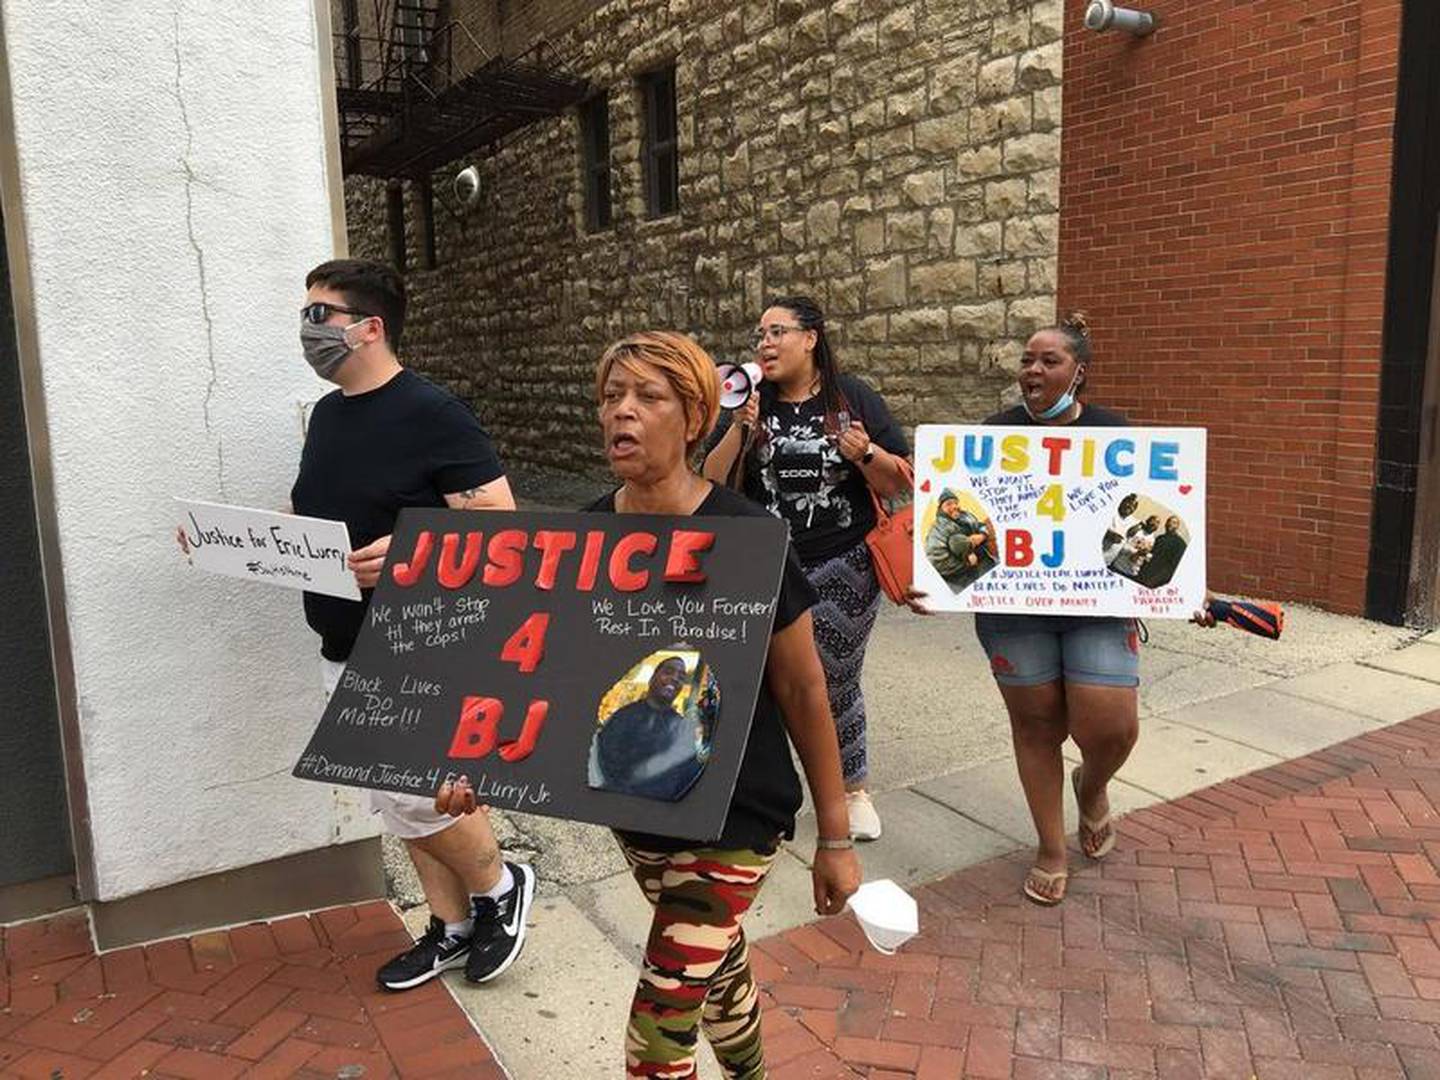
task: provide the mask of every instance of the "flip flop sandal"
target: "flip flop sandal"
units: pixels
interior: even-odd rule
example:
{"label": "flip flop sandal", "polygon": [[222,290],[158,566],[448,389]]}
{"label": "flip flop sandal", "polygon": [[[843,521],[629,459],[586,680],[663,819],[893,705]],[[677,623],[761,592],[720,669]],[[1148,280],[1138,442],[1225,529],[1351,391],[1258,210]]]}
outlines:
{"label": "flip flop sandal", "polygon": [[[1080,810],[1080,766],[1076,766],[1071,773],[1072,788],[1074,792],[1079,813],[1079,845],[1083,854],[1088,858],[1094,860],[1101,860],[1113,850],[1116,842],[1116,835],[1108,812],[1099,822],[1088,819]],[[1098,835],[1105,832],[1105,839],[1092,849],[1088,842],[1088,838]]]}
{"label": "flip flop sandal", "polygon": [[[1064,870],[1054,872],[1046,871],[1038,866],[1033,866],[1029,871],[1025,880],[1022,891],[1026,898],[1039,905],[1048,907],[1058,905],[1065,898],[1069,872]],[[1052,889],[1059,882],[1058,891],[1042,892],[1036,885]]]}

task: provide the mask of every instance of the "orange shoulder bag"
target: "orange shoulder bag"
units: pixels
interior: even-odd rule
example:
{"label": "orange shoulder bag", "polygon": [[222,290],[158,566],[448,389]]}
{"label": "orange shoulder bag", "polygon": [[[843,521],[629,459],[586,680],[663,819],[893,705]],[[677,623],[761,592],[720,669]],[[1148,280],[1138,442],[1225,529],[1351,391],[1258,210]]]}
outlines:
{"label": "orange shoulder bag", "polygon": [[[876,525],[866,534],[865,541],[870,551],[875,572],[881,588],[887,597],[896,604],[904,604],[907,590],[911,588],[913,580],[913,552],[914,512],[913,501],[896,509],[894,498],[882,501],[874,489],[867,485],[876,513]],[[903,457],[900,462],[909,487],[913,489],[914,479],[913,467]]]}

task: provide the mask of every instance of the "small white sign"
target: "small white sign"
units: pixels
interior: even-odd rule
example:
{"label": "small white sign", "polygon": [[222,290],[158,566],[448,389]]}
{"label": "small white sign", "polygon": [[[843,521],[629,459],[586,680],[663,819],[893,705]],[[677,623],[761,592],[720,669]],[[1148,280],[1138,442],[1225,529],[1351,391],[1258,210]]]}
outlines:
{"label": "small white sign", "polygon": [[176,498],[182,512],[181,526],[189,546],[193,564],[208,572],[358,601],[362,597],[355,578],[346,561],[352,549],[345,523],[257,509]]}
{"label": "small white sign", "polygon": [[916,431],[915,584],[934,609],[1187,619],[1204,605],[1205,594],[1206,433],[1203,429],[940,425],[921,425]]}

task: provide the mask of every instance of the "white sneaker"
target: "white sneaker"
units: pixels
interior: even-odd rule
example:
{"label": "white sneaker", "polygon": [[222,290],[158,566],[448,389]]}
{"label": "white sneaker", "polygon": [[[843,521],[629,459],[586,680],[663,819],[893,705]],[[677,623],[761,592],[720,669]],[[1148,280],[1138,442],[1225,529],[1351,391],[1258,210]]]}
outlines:
{"label": "white sneaker", "polygon": [[846,796],[850,831],[852,838],[859,841],[872,841],[880,838],[882,831],[880,819],[867,790],[851,791]]}

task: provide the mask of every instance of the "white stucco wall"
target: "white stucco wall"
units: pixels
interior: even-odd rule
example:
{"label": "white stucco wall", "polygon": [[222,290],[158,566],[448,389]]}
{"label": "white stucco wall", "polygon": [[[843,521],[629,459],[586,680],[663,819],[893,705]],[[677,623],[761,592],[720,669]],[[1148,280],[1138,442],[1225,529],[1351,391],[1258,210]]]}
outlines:
{"label": "white stucco wall", "polygon": [[105,900],[369,833],[368,815],[347,815],[334,791],[287,776],[321,708],[314,637],[304,626],[298,593],[209,577],[189,568],[173,544],[173,494],[275,508],[285,506],[302,444],[298,404],[325,389],[301,360],[297,338],[304,272],[334,252],[312,0],[54,3],[49,0],[1,0],[13,93],[17,148],[35,304],[99,895]]}

